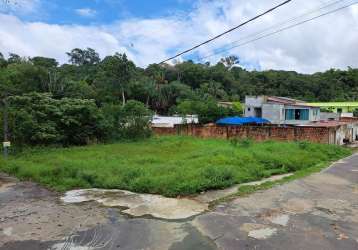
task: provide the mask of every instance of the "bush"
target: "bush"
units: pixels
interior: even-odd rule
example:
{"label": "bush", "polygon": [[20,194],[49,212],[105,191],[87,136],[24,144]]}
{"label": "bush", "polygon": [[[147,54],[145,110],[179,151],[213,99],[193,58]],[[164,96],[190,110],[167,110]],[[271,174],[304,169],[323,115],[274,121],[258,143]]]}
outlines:
{"label": "bush", "polygon": [[121,138],[130,139],[145,138],[150,136],[151,132],[149,125],[152,117],[152,112],[147,108],[146,108],[144,104],[138,101],[130,100],[125,104],[120,112],[119,119],[120,132]]}
{"label": "bush", "polygon": [[110,127],[107,135],[110,140],[129,139],[133,139],[146,138],[151,136],[150,123],[152,116],[152,112],[142,103],[137,101],[129,100],[124,106],[113,104],[108,104],[103,107],[102,108],[105,117],[108,122]]}
{"label": "bush", "polygon": [[355,109],[353,112],[353,116],[356,117],[358,117],[358,109]]}
{"label": "bush", "polygon": [[104,139],[108,125],[102,112],[96,105],[94,100],[78,99],[71,98],[55,99],[49,94],[31,93],[20,96],[14,96],[9,98],[9,125],[10,137],[14,144],[21,145],[40,145],[61,144],[66,146],[71,145],[84,145]]}

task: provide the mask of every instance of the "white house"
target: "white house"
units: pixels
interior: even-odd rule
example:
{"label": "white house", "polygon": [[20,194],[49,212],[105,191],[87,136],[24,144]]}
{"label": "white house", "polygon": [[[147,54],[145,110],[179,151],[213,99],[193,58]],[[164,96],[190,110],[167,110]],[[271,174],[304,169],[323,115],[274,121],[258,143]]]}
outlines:
{"label": "white house", "polygon": [[199,123],[199,121],[198,116],[194,115],[188,115],[184,117],[180,116],[163,116],[155,115],[152,120],[151,122],[151,126],[154,127],[163,127],[172,128],[176,125],[183,124],[195,124]]}

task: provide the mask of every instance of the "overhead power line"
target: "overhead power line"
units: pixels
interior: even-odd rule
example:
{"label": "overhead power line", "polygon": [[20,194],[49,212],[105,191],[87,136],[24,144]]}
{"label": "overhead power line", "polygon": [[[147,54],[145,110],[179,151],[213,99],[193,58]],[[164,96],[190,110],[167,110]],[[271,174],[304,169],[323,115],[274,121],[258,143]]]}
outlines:
{"label": "overhead power line", "polygon": [[[325,3],[321,5],[317,8],[312,9],[309,11],[299,15],[278,23],[268,27],[258,32],[252,33],[237,40],[229,43],[224,46],[223,47],[223,48],[215,52],[217,54],[223,52],[221,51],[225,51],[225,47],[227,47],[231,45],[233,46],[236,44],[240,42],[245,41],[250,38],[260,36],[258,35],[264,34],[268,31],[281,27],[284,25],[297,21],[302,18],[308,16],[312,14],[320,11],[329,7],[331,7],[339,3],[346,1],[347,0],[333,0],[335,1],[330,1]],[[204,59],[212,55],[211,53],[210,55],[199,58],[199,60]]]}
{"label": "overhead power line", "polygon": [[198,48],[215,40],[239,28],[263,16],[281,7],[282,6],[287,4],[293,0],[286,0],[278,5],[246,21],[222,33],[212,38],[193,47],[182,52],[181,52],[174,56],[164,60],[158,64],[161,64],[176,58],[180,56]]}
{"label": "overhead power line", "polygon": [[353,2],[353,3],[340,7],[330,11],[324,13],[305,20],[299,22],[285,27],[269,33],[255,38],[231,47],[224,49],[206,56],[199,58],[199,60],[202,60],[212,56],[220,54],[231,50],[248,44],[262,39],[276,34],[286,30],[291,29],[295,27],[314,20],[327,15],[332,14],[339,11],[347,8],[354,5],[358,4],[358,2]]}

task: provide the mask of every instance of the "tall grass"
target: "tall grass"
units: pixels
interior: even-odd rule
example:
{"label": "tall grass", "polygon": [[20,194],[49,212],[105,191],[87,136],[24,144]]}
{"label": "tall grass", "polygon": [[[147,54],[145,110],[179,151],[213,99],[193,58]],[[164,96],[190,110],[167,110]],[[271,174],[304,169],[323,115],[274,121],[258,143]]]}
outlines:
{"label": "tall grass", "polygon": [[170,197],[193,194],[212,189],[219,189],[228,187],[234,184],[257,180],[276,174],[293,172],[342,158],[350,154],[349,150],[337,146],[294,142],[277,142],[271,141],[256,143],[247,140],[233,142],[221,140],[171,136],[173,137],[157,137],[142,141],[60,149],[43,149],[27,151],[6,161],[0,160],[0,170],[15,176],[23,180],[32,180],[59,191],[64,191],[76,188],[92,188],[123,189],[138,192],[160,194]]}

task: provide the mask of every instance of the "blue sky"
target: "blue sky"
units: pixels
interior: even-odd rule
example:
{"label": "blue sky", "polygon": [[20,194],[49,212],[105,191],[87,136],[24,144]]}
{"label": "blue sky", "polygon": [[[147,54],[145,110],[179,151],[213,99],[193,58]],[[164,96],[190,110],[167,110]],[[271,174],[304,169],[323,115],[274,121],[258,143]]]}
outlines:
{"label": "blue sky", "polygon": [[[9,0],[18,4],[5,7],[0,1],[0,52],[6,56],[10,53],[16,53],[24,57],[43,56],[55,58],[61,63],[66,63],[68,59],[65,53],[75,48],[93,48],[103,57],[116,53],[125,53],[138,65],[144,67],[152,63],[157,63],[183,50],[187,49],[245,21],[283,1],[284,0],[257,0],[253,1],[243,0]],[[239,57],[242,66],[248,69],[264,70],[273,69],[292,70],[308,73],[336,68],[358,67],[358,4],[331,15],[320,18],[314,21],[277,34],[213,56],[207,56],[236,44],[244,42],[247,36],[257,34],[263,30],[318,8],[325,4],[335,2],[331,0],[295,0],[281,8],[207,45],[201,47],[191,54],[178,58],[179,61],[191,59],[197,62],[199,58],[208,58],[200,63],[208,61],[213,64],[228,55],[235,55]],[[326,11],[341,7],[357,0],[344,0],[331,6]],[[313,14],[321,14],[323,10]]]}
{"label": "blue sky", "polygon": [[[185,0],[54,0],[52,1],[42,1],[40,6],[37,7],[41,9],[42,15],[38,15],[38,13],[23,12],[9,8],[4,13],[16,14],[23,20],[28,21],[41,21],[53,24],[79,24],[83,25],[90,24],[106,24],[124,19],[135,18],[156,18],[170,15],[174,13],[189,13],[191,10],[195,1]],[[26,0],[21,1],[26,2]]]}

